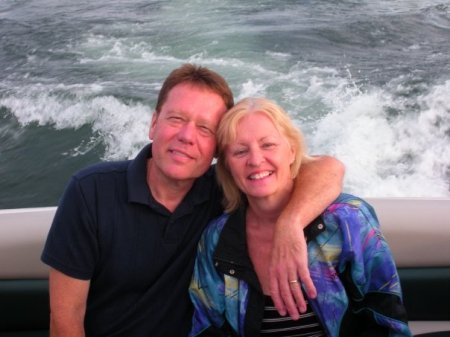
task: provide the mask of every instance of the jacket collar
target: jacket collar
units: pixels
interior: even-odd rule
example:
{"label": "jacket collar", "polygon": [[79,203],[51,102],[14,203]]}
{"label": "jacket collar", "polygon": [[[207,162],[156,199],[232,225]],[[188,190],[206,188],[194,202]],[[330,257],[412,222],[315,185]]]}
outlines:
{"label": "jacket collar", "polygon": [[[213,257],[217,268],[223,273],[232,276],[243,279],[250,284],[260,289],[259,281],[258,280],[248,253],[246,238],[246,230],[245,226],[246,212],[247,206],[242,206],[237,210],[230,214],[226,224],[222,231]],[[305,236],[308,242],[315,239],[319,234],[325,230],[325,225],[320,215],[304,229]]]}

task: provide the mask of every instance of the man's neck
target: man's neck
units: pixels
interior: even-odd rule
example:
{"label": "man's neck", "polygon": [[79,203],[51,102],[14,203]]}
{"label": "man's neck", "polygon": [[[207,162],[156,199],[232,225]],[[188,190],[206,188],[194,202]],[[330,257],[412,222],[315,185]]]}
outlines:
{"label": "man's neck", "polygon": [[147,164],[147,185],[154,199],[164,206],[170,211],[173,212],[178,206],[189,191],[193,187],[194,180],[177,180],[171,179],[159,173],[157,169],[152,168],[151,160],[149,160]]}

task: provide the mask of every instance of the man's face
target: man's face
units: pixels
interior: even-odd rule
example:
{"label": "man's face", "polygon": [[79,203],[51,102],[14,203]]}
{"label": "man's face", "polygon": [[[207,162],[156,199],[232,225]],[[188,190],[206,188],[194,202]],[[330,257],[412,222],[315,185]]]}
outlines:
{"label": "man's face", "polygon": [[171,90],[159,114],[153,114],[149,136],[153,140],[151,170],[153,170],[153,176],[159,179],[177,181],[193,180],[206,172],[210,165],[214,155],[216,147],[215,133],[221,118],[227,109],[223,100],[218,94],[189,84],[179,84]]}

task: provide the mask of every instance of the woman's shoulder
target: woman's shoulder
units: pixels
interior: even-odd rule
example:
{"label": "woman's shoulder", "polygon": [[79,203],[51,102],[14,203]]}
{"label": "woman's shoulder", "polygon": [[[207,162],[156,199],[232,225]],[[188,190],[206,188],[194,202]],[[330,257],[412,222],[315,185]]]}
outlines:
{"label": "woman's shoulder", "polygon": [[210,221],[206,228],[205,229],[202,235],[203,240],[204,240],[208,242],[214,242],[214,244],[216,244],[224,227],[229,217],[231,215],[225,212],[219,216]]}
{"label": "woman's shoulder", "polygon": [[328,228],[335,228],[342,232],[344,237],[365,237],[371,233],[380,231],[380,225],[375,210],[368,202],[361,198],[350,194],[341,194],[325,211],[323,214],[324,221]]}

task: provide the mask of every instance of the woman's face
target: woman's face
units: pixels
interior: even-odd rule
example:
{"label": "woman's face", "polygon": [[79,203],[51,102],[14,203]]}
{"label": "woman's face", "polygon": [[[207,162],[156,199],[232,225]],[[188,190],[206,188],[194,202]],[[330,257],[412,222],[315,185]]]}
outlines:
{"label": "woman's face", "polygon": [[295,154],[287,138],[278,131],[270,119],[262,113],[255,112],[247,115],[240,120],[237,126],[237,136],[235,141],[226,147],[226,159],[231,173],[239,189],[245,193],[249,199],[256,198],[273,198],[284,197],[291,191],[293,182],[291,175],[290,166],[294,160]]}

